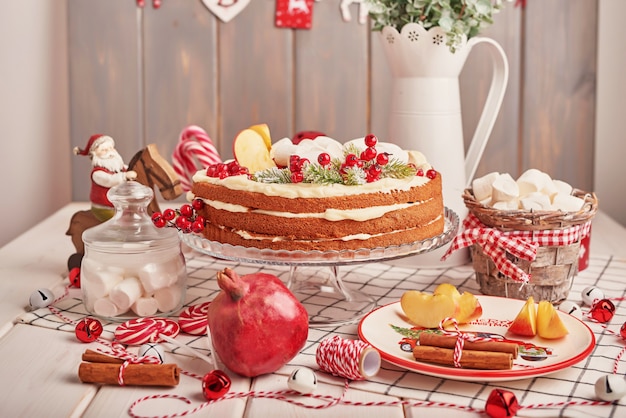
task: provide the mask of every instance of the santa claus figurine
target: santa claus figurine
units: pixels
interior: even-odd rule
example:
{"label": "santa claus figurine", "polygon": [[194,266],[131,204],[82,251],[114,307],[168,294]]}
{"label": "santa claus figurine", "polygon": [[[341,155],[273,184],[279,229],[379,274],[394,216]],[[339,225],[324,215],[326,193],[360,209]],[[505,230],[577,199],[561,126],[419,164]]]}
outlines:
{"label": "santa claus figurine", "polygon": [[112,217],[115,211],[112,204],[107,197],[107,193],[110,188],[129,180],[134,180],[137,176],[136,171],[128,170],[122,158],[115,148],[115,143],[112,137],[100,134],[90,136],[87,145],[83,150],[76,146],[73,151],[76,155],[89,156],[92,162],[90,199],[92,212],[97,219],[104,222]]}

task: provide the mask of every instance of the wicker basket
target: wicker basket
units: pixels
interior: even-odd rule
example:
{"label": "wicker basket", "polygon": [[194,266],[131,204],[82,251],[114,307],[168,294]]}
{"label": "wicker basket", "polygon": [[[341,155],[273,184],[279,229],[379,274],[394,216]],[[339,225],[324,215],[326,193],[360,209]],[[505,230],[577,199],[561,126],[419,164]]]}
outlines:
{"label": "wicker basket", "polygon": [[[581,242],[579,240],[569,245],[551,246],[538,246],[536,259],[532,262],[506,254],[507,258],[531,277],[530,282],[524,285],[501,273],[489,256],[484,253],[480,245],[474,243],[471,248],[472,263],[482,294],[526,300],[531,295],[536,301],[545,300],[558,304],[567,298],[574,277],[578,271],[578,259]],[[543,211],[529,211],[517,210],[505,211],[486,206],[476,200],[471,189],[466,189],[463,195],[464,201],[470,212],[478,218],[484,225],[503,231],[534,231],[563,229],[577,225],[582,225],[592,220],[598,208],[598,202],[595,194],[577,190],[572,193],[586,202],[579,212]]]}

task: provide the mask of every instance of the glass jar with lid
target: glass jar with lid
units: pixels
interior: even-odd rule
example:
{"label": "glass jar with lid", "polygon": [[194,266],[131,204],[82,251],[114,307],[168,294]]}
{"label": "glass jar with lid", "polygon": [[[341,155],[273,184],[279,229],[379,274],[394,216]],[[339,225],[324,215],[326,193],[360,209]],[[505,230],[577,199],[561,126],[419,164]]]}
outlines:
{"label": "glass jar with lid", "polygon": [[186,266],[177,230],[172,228],[156,228],[146,210],[154,195],[153,190],[135,181],[128,181],[110,189],[107,196],[115,208],[115,214],[110,220],[86,230],[82,235],[85,251],[81,266],[81,287],[83,295],[83,301],[88,312],[96,316],[113,320],[131,317],[144,317],[170,314],[180,309],[184,301],[186,286]]}

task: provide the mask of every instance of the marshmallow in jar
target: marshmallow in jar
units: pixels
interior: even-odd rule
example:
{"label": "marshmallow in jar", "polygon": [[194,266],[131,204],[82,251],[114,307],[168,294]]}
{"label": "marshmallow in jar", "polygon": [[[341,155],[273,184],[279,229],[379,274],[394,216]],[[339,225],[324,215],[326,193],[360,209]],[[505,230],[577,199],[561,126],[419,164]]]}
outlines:
{"label": "marshmallow in jar", "polygon": [[121,184],[110,189],[107,196],[116,208],[114,218],[87,230],[82,235],[85,251],[81,267],[81,286],[85,307],[89,313],[106,319],[120,319],[124,317],[143,317],[169,314],[179,309],[183,304],[186,285],[186,267],[177,230],[170,228],[156,228],[147,212],[147,208],[154,195],[153,190],[132,180]]}

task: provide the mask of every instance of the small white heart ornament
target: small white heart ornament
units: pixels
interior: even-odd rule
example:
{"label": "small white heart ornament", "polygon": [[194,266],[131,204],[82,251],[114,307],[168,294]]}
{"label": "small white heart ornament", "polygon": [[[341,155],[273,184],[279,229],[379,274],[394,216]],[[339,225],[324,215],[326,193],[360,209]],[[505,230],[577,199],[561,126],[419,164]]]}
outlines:
{"label": "small white heart ornament", "polygon": [[234,18],[238,14],[250,3],[250,0],[202,0],[205,6],[215,15],[224,22],[228,22]]}

